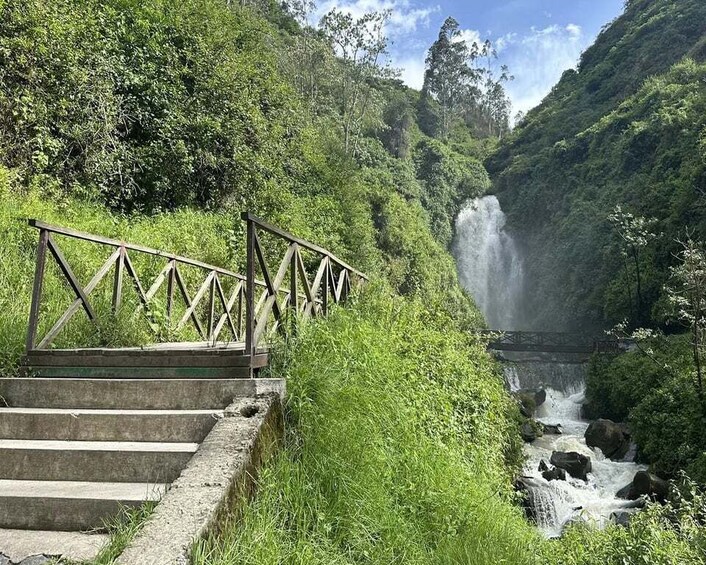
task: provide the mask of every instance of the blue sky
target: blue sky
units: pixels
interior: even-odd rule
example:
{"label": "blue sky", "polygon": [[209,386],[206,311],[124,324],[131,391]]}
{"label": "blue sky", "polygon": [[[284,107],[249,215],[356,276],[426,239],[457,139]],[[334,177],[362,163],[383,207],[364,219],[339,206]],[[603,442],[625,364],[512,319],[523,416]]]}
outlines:
{"label": "blue sky", "polygon": [[401,77],[410,86],[421,88],[426,50],[437,37],[439,28],[447,16],[453,16],[459,23],[467,41],[491,39],[498,51],[498,65],[507,63],[515,79],[506,87],[513,103],[513,114],[519,110],[525,111],[538,104],[560,77],[564,70],[575,66],[582,51],[592,43],[602,26],[610,22],[622,12],[623,0],[403,0],[321,0],[316,11],[319,16],[335,6],[349,11],[356,15],[373,10],[392,9],[393,15],[386,31],[392,42],[390,50],[393,66],[403,69]]}

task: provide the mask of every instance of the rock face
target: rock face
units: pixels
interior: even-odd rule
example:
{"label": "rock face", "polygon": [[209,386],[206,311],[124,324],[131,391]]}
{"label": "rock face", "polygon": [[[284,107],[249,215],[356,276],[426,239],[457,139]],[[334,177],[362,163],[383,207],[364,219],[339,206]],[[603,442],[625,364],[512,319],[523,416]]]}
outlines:
{"label": "rock face", "polygon": [[558,468],[563,469],[571,476],[575,478],[587,481],[587,475],[592,469],[591,458],[576,452],[564,452],[554,451],[551,456],[550,460],[551,464]]}
{"label": "rock face", "polygon": [[626,454],[630,446],[630,438],[623,426],[610,420],[603,419],[599,419],[590,424],[585,433],[586,444],[590,447],[595,447],[600,448],[604,455],[613,460],[621,460]]}
{"label": "rock face", "polygon": [[620,489],[616,495],[619,498],[630,500],[636,500],[642,496],[646,496],[656,501],[664,502],[669,494],[669,486],[668,482],[646,471],[638,471],[633,479],[632,483]]}

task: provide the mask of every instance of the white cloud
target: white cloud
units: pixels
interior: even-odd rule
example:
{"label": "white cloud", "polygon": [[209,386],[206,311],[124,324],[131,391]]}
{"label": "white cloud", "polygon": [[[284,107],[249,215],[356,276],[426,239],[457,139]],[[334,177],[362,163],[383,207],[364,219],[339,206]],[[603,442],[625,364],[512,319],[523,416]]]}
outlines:
{"label": "white cloud", "polygon": [[475,43],[481,46],[482,42],[480,32],[476,30],[466,29],[462,29],[456,41],[465,41],[469,48]]}
{"label": "white cloud", "polygon": [[497,43],[502,43],[502,62],[508,65],[515,79],[507,85],[507,91],[513,103],[513,112],[520,111],[525,112],[540,103],[558,81],[565,70],[576,66],[581,52],[587,47],[588,39],[583,33],[581,27],[575,24],[570,24],[566,26],[552,25],[542,29],[532,28],[526,35],[510,35],[500,38]]}
{"label": "white cloud", "polygon": [[312,25],[317,25],[322,16],[334,8],[351,14],[354,18],[358,18],[369,12],[381,12],[390,9],[392,13],[384,32],[392,39],[412,33],[422,26],[428,26],[430,16],[440,10],[439,6],[421,8],[413,7],[409,0],[326,0],[317,6],[316,10],[312,15]]}
{"label": "white cloud", "polygon": [[397,60],[393,60],[393,66],[401,68],[401,73],[400,78],[406,85],[417,90],[421,90],[424,82],[425,64],[426,52],[422,52],[416,56],[411,56]]}
{"label": "white cloud", "polygon": [[578,25],[576,24],[570,23],[565,28],[571,35],[576,37],[580,37],[582,32],[582,28]]}

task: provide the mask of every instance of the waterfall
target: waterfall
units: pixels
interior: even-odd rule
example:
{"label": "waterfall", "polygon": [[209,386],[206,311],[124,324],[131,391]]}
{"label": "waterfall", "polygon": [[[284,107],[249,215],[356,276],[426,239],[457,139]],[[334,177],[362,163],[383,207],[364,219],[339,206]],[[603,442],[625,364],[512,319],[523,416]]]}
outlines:
{"label": "waterfall", "polygon": [[514,330],[522,329],[521,310],[521,301],[523,293],[523,268],[516,244],[504,228],[506,219],[495,196],[487,196],[470,201],[457,217],[456,224],[456,238],[454,244],[454,253],[461,283],[473,296],[491,328],[495,329]]}

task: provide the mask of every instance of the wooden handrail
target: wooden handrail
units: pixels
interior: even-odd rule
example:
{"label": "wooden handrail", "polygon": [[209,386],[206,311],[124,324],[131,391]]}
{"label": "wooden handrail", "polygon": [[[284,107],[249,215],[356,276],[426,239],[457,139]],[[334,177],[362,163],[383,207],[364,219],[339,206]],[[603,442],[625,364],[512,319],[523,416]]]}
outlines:
{"label": "wooden handrail", "polygon": [[[196,260],[156,249],[92,234],[69,228],[62,227],[54,225],[35,219],[28,219],[29,225],[40,230],[44,230],[51,233],[55,233],[86,241],[110,246],[118,248],[122,247],[128,250],[131,250],[176,261],[181,263],[211,271],[215,271],[220,274],[244,280],[246,279],[243,275],[212,265]],[[258,284],[265,284],[258,280]]]}
{"label": "wooden handrail", "polygon": [[368,277],[364,274],[338,258],[333,254],[327,250],[317,245],[300,238],[288,232],[270,224],[248,212],[241,213],[241,219],[247,222],[251,222],[257,225],[264,230],[268,232],[292,243],[296,243],[300,246],[327,257],[339,266],[353,273],[364,280],[368,281]]}
{"label": "wooden handrail", "polygon": [[[299,316],[306,318],[326,314],[331,300],[335,303],[344,302],[352,289],[352,277],[357,277],[359,285],[368,280],[366,276],[324,249],[274,226],[246,212],[242,216],[247,226],[247,271],[244,275],[197,260],[156,249],[50,224],[36,219],[29,219],[27,224],[39,230],[36,266],[26,345],[27,353],[48,348],[74,315],[83,309],[90,321],[98,326],[98,314],[91,301],[91,295],[108,273],[113,271],[112,310],[114,315],[121,309],[124,277],[131,282],[139,301],[136,311],[152,318],[151,302],[166,283],[166,320],[171,321],[176,295],[180,296],[184,309],[176,327],[177,331],[190,322],[204,341],[215,342],[226,327],[236,341],[245,341],[247,355],[254,356],[263,337],[269,333],[286,330],[285,313],[294,312],[293,320]],[[48,255],[54,258],[66,282],[74,295],[74,300],[37,344],[42,292]],[[63,236],[113,248],[112,253],[84,288],[52,235]],[[271,272],[258,233],[258,228],[284,240],[289,244],[277,272]],[[144,286],[128,252],[145,254],[162,259],[167,263],[148,287]],[[179,268],[180,264],[201,269],[203,278],[192,297]],[[315,253],[321,258],[312,282],[309,278],[301,253],[302,248]],[[235,281],[227,294],[221,281],[230,278]],[[262,278],[257,277],[258,268]]]}
{"label": "wooden handrail", "polygon": [[[285,329],[285,312],[292,312],[304,318],[327,314],[331,298],[334,304],[344,302],[351,291],[352,277],[356,277],[361,285],[368,280],[367,276],[340,259],[327,250],[270,224],[245,211],[240,217],[246,222],[247,248],[247,265],[246,274],[248,289],[246,293],[246,353],[255,354],[261,339],[266,334],[268,323],[273,331]],[[285,241],[288,246],[276,272],[270,270],[257,230],[262,230]],[[319,256],[319,264],[312,282],[309,279],[301,253],[303,248]],[[253,280],[258,267],[266,286],[256,304]],[[284,292],[284,300],[281,305],[278,297]],[[283,290],[288,275],[288,290]],[[303,287],[303,296],[298,290]]]}

